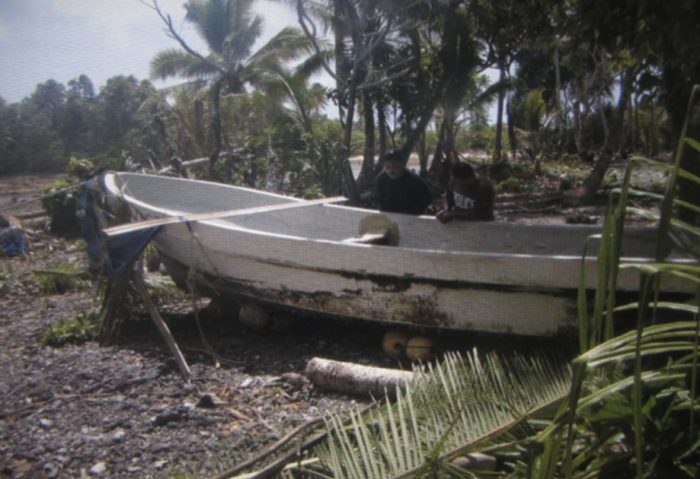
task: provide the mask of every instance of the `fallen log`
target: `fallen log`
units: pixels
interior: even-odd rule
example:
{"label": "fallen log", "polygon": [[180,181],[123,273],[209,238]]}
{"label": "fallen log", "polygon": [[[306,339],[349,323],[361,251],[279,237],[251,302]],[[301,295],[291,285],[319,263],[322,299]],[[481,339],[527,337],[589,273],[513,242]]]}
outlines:
{"label": "fallen log", "polygon": [[44,210],[38,210],[26,213],[21,213],[14,215],[21,220],[26,220],[33,219],[41,217],[48,216],[48,212]]}
{"label": "fallen log", "polygon": [[380,398],[386,395],[395,395],[397,388],[404,387],[414,379],[414,372],[367,366],[351,363],[342,362],[320,358],[313,358],[307,365],[305,372],[306,377],[317,387],[329,389],[340,392],[365,396],[369,395],[375,398]]}

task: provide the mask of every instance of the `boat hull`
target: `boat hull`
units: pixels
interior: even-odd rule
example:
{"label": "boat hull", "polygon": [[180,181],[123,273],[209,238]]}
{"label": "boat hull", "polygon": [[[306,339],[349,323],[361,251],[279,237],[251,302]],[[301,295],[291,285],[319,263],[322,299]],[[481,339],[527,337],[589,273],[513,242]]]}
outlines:
{"label": "boat hull", "polygon": [[[329,315],[416,326],[539,336],[551,336],[569,333],[576,330],[577,293],[582,265],[585,269],[587,287],[595,288],[596,264],[594,257],[583,261],[580,256],[568,254],[522,254],[350,244],[337,239],[356,229],[357,219],[374,212],[336,206],[316,206],[298,216],[271,213],[264,217],[170,224],[153,240],[165,261],[168,270],[179,285],[210,297],[251,298],[280,306]],[[444,234],[443,226],[431,219],[389,215],[400,223],[408,244],[412,244],[409,232]],[[318,232],[344,230],[337,236],[286,234],[279,230],[286,223],[297,225],[312,218],[320,218]],[[516,225],[492,225],[473,225],[471,230],[454,230],[455,237],[474,233],[481,227],[485,238],[510,235],[517,240],[520,231]],[[166,217],[172,214],[123,194],[136,219]],[[622,270],[619,280],[621,290],[634,291],[638,286],[638,277],[634,270]],[[583,252],[586,234],[595,230],[574,230],[582,242],[577,248]],[[665,286],[672,291],[682,291],[684,286],[669,280]],[[273,203],[291,201],[287,198],[267,195],[264,200]]]}

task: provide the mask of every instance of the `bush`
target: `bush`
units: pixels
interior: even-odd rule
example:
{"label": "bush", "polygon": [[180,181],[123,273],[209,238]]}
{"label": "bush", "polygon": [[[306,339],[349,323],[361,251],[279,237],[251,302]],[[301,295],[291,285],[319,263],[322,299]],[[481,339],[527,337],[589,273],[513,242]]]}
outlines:
{"label": "bush", "polygon": [[72,157],[66,170],[69,176],[68,180],[58,180],[52,185],[44,189],[43,194],[48,196],[42,200],[42,206],[50,218],[50,232],[59,236],[70,237],[78,236],[81,232],[80,223],[77,212],[79,204],[80,184],[85,181],[94,170],[94,164],[88,160],[82,160]]}
{"label": "bush", "polygon": [[78,344],[86,342],[94,339],[97,329],[97,317],[95,313],[90,313],[80,312],[75,318],[62,320],[44,332],[43,343],[48,346],[59,347],[67,343]]}
{"label": "bush", "polygon": [[48,270],[44,271],[38,271],[34,273],[38,278],[39,288],[42,293],[47,294],[63,294],[66,292],[79,287],[84,283],[81,277],[81,271],[71,264],[67,263],[57,263],[50,266]]}
{"label": "bush", "polygon": [[519,179],[515,177],[511,177],[498,184],[500,191],[507,192],[518,193],[522,191],[522,187],[521,183]]}

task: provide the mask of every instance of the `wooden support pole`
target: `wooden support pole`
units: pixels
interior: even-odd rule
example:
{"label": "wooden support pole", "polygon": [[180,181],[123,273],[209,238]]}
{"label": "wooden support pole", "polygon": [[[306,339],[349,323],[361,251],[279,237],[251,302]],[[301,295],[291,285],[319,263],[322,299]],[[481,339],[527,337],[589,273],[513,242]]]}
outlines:
{"label": "wooden support pole", "polygon": [[142,274],[139,270],[134,276],[133,281],[137,290],[141,295],[145,303],[151,317],[159,331],[165,340],[177,363],[183,378],[188,382],[192,374],[177,344],[171,334],[168,327],[159,313],[151,297],[143,280]]}

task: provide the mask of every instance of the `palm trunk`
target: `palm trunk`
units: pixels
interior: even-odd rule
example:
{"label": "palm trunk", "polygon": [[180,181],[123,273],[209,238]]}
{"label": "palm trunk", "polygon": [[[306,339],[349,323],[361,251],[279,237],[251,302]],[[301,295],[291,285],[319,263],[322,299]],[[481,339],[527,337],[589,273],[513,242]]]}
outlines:
{"label": "palm trunk", "polygon": [[358,183],[363,190],[372,186],[375,155],[375,127],[373,101],[369,91],[365,90],[362,94],[363,107],[365,140],[363,161],[360,174],[358,179]]}
{"label": "palm trunk", "polygon": [[212,178],[214,166],[219,157],[219,155],[222,149],[221,118],[220,104],[221,96],[221,92],[223,79],[219,79],[215,84],[212,92],[213,98],[214,114],[213,125],[215,145],[213,150],[209,156],[209,162],[207,176],[210,180]]}
{"label": "palm trunk", "polygon": [[349,158],[351,150],[351,145],[356,93],[355,86],[351,83],[348,93],[348,103],[344,134],[342,166],[343,170],[342,173],[344,194],[348,197],[352,206],[360,206],[360,197],[358,189],[350,163]]}
{"label": "palm trunk", "polygon": [[377,115],[379,138],[379,157],[381,158],[387,150],[387,140],[386,121],[385,108],[383,103],[378,100],[376,103]]}
{"label": "palm trunk", "polygon": [[618,142],[617,149],[618,155],[623,156],[626,144],[625,125],[626,127],[625,118],[627,107],[630,100],[631,90],[633,77],[633,73],[631,69],[626,69],[621,75],[621,90],[617,108],[617,118],[619,122],[618,129]]}
{"label": "palm trunk", "polygon": [[420,174],[422,176],[426,176],[428,169],[428,158],[425,131],[420,139],[418,152],[419,156]]}
{"label": "palm trunk", "polygon": [[564,204],[569,205],[577,206],[589,204],[594,200],[596,192],[602,183],[606,173],[613,158],[613,155],[610,146],[611,137],[611,132],[606,118],[602,100],[598,97],[598,109],[601,116],[601,120],[605,134],[605,138],[600,157],[594,166],[592,171],[580,186],[564,199]]}
{"label": "palm trunk", "polygon": [[[502,142],[503,120],[503,111],[504,105],[505,93],[502,89],[498,94],[496,129],[494,163],[500,163],[503,161],[502,156]],[[500,71],[499,80],[501,84],[505,79],[505,64],[501,61],[499,67]]]}
{"label": "palm trunk", "polygon": [[511,110],[512,109],[511,102],[508,102],[507,106],[508,114],[509,112],[507,121],[509,140],[511,148],[511,157],[514,162],[516,158],[516,154],[518,146],[517,138],[515,128],[514,116]]}

